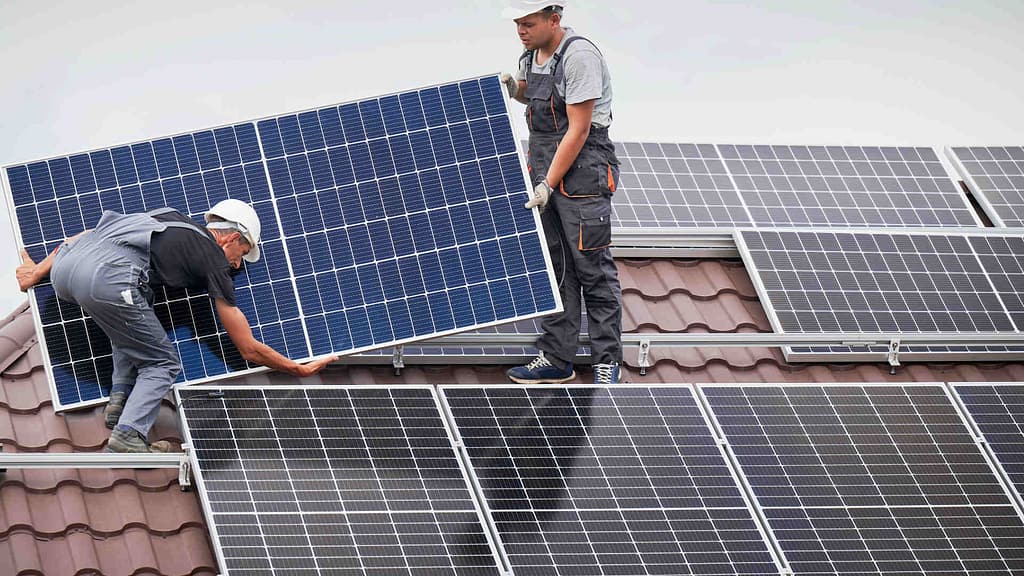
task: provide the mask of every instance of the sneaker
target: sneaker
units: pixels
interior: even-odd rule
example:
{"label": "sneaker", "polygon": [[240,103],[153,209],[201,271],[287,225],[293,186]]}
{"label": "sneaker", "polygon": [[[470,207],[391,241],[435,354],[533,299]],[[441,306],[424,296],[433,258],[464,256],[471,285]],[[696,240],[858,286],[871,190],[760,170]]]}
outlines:
{"label": "sneaker", "polygon": [[574,379],[576,375],[572,363],[568,364],[564,370],[558,370],[545,356],[541,351],[538,356],[526,365],[512,368],[505,373],[511,381],[522,384],[559,383],[563,383]]}
{"label": "sneaker", "polygon": [[133,429],[119,428],[113,430],[107,444],[106,452],[115,453],[166,453],[175,451],[173,445],[167,441],[159,441],[149,445],[144,437]]}
{"label": "sneaker", "polygon": [[106,428],[113,430],[117,423],[123,410],[128,395],[122,392],[118,392],[111,394],[108,402],[103,411]]}
{"label": "sneaker", "polygon": [[617,363],[612,363],[608,364],[593,364],[594,380],[594,384],[600,385],[615,384],[620,383],[620,365]]}

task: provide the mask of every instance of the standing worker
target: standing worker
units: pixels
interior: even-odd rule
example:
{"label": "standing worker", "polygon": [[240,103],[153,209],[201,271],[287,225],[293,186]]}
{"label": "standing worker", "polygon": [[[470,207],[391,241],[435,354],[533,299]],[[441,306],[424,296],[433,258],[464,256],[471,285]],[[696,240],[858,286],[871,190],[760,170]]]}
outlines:
{"label": "standing worker", "polygon": [[37,265],[22,249],[23,264],[15,272],[22,292],[50,276],[57,297],[83,307],[111,341],[113,366],[112,389],[104,414],[107,427],[113,429],[107,447],[108,452],[165,452],[171,449],[167,441],[149,444],[147,438],[163,400],[181,369],[179,357],[153,309],[153,285],[206,291],[213,300],[221,323],[245,360],[300,376],[314,375],[337,357],[331,356],[302,365],[288,359],[254,338],[245,314],[236,307],[231,270],[239,268],[243,259],[251,263],[259,260],[260,219],[252,207],[242,201],[229,199],[217,203],[205,214],[206,228],[198,227],[188,216],[168,207],[146,213],[124,215],[110,211],[104,212],[96,228],[68,240]]}
{"label": "standing worker", "polygon": [[595,384],[610,384],[619,382],[622,356],[621,333],[621,290],[611,252],[611,197],[616,188],[619,173],[618,162],[608,131],[612,118],[612,91],[609,72],[604,57],[593,43],[560,24],[566,0],[512,0],[502,15],[515,21],[524,49],[516,76],[501,75],[510,97],[527,105],[526,118],[529,129],[529,169],[535,188],[526,208],[539,207],[549,251],[559,282],[565,312],[542,320],[543,333],[536,344],[540,354],[528,364],[510,369],[506,375],[516,383],[562,383],[576,377],[572,362],[577,352],[581,321],[581,300],[586,303]]}

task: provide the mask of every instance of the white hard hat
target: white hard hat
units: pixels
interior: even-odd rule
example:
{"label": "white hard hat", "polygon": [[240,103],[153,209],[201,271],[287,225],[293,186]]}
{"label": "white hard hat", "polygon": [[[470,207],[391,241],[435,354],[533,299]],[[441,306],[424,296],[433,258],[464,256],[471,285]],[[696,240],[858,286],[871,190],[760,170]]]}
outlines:
{"label": "white hard hat", "polygon": [[254,263],[258,261],[260,256],[259,242],[261,233],[261,225],[258,215],[250,205],[237,199],[227,199],[219,202],[212,207],[204,215],[206,222],[210,223],[211,216],[216,216],[237,226],[239,230],[251,247],[250,251],[242,258],[248,262]]}
{"label": "white hard hat", "polygon": [[510,0],[502,13],[502,18],[515,20],[541,11],[550,6],[557,6],[564,9],[568,3],[567,0]]}

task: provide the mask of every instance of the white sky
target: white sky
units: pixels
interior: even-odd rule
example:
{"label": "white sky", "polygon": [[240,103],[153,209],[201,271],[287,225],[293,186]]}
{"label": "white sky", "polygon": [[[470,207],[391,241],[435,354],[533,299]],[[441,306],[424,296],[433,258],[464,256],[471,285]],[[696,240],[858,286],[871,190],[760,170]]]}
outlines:
{"label": "white sky", "polygon": [[[609,60],[615,93],[613,139],[687,142],[896,145],[1024,144],[1024,73],[1024,2],[1017,0],[681,0],[644,1],[573,0],[564,22],[595,41]],[[512,23],[500,19],[501,0],[396,0],[372,2],[294,0],[273,2],[212,0],[167,2],[3,0],[0,6],[0,119],[0,165],[142,140],[512,69],[521,50]],[[18,260],[5,202],[0,202],[0,317],[24,300],[13,277]]]}

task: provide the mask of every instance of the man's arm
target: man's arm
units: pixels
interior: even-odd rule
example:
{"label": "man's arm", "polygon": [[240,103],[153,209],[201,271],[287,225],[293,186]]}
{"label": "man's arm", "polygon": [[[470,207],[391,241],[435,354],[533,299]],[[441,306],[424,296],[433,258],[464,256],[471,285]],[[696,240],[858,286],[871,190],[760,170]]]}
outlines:
{"label": "man's arm", "polygon": [[244,358],[247,361],[302,377],[313,375],[319,372],[330,363],[337,360],[337,356],[333,355],[304,364],[300,364],[285,357],[270,347],[254,338],[247,319],[242,311],[221,298],[215,299],[218,315],[230,338]]}
{"label": "man's arm", "polygon": [[559,145],[546,175],[545,180],[553,189],[557,189],[562,179],[569,170],[579,154],[589,134],[594,109],[596,100],[589,100],[576,104],[566,104],[569,126],[567,132]]}
{"label": "man's arm", "polygon": [[47,278],[52,268],[53,261],[55,256],[62,246],[72,243],[90,230],[86,230],[68,239],[52,251],[45,259],[38,263],[34,262],[28,252],[23,247],[20,251],[22,263],[16,270],[16,277],[19,285],[19,289],[24,292]]}

